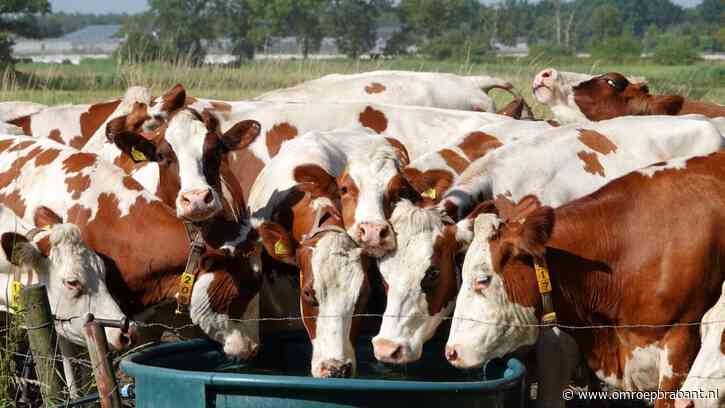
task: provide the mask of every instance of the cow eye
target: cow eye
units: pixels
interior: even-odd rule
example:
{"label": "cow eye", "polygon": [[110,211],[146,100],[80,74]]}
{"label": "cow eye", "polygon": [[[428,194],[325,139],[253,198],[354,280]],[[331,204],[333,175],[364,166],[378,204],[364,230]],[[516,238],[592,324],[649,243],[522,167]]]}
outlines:
{"label": "cow eye", "polygon": [[426,272],[424,277],[421,283],[421,289],[427,293],[433,290],[440,276],[440,270],[435,267],[430,267]]}
{"label": "cow eye", "polygon": [[613,88],[618,89],[617,83],[613,80],[609,79],[607,80],[607,84],[611,86]]}
{"label": "cow eye", "polygon": [[316,307],[320,305],[316,297],[316,295],[314,289],[308,286],[306,286],[302,291],[302,295],[304,300],[312,306]]}
{"label": "cow eye", "polygon": [[348,188],[346,186],[342,186],[344,187],[341,187],[340,192],[341,190],[341,194],[346,195],[348,192]]}
{"label": "cow eye", "polygon": [[492,279],[492,275],[485,275],[477,278],[474,284],[474,290],[480,293],[481,292],[487,289],[490,285]]}

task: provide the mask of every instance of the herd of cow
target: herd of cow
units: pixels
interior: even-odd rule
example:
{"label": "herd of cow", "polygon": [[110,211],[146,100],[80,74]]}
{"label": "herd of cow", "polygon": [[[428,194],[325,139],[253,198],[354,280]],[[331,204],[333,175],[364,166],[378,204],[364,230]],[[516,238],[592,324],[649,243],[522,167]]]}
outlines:
{"label": "herd of cow", "polygon": [[[725,265],[725,152],[725,107],[671,95],[651,95],[646,85],[615,73],[596,76],[546,69],[533,79],[534,97],[551,108],[555,120],[536,120],[520,94],[505,80],[434,73],[381,71],[352,75],[330,75],[248,101],[228,102],[191,97],[179,84],[160,97],[152,97],[146,88],[131,87],[122,98],[96,104],[49,107],[25,102],[0,102],[0,225],[3,253],[0,257],[0,308],[11,311],[18,284],[46,283],[59,335],[82,345],[83,315],[178,325],[184,321],[174,310],[188,310],[188,318],[235,359],[252,359],[260,348],[260,318],[281,318],[283,329],[304,325],[313,347],[311,374],[316,377],[355,376],[354,339],[364,329],[361,314],[373,306],[386,308],[373,343],[376,359],[393,365],[414,362],[443,322],[453,317],[444,356],[454,366],[466,369],[531,345],[537,368],[539,405],[562,405],[561,392],[581,362],[608,386],[629,390],[721,389],[721,401],[677,400],[677,405],[725,404]],[[137,330],[106,329],[110,345],[120,350],[160,334],[139,325]],[[516,100],[498,112],[487,92],[498,87],[512,93]],[[386,304],[370,305],[378,281]]]}

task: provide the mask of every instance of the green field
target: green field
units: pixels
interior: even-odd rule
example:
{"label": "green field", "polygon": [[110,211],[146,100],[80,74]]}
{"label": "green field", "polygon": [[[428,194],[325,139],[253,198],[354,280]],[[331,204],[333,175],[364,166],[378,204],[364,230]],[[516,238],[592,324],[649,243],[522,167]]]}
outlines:
{"label": "green field", "polygon": [[[414,59],[403,59],[368,61],[336,60],[263,60],[245,64],[238,68],[215,66],[194,67],[184,64],[169,65],[160,63],[141,65],[118,65],[112,60],[85,60],[79,65],[20,64],[16,67],[20,74],[16,76],[6,73],[0,77],[0,100],[29,100],[47,104],[86,103],[117,97],[130,85],[148,85],[156,95],[177,83],[185,84],[191,95],[208,98],[231,100],[249,99],[263,92],[292,85],[330,73],[351,73],[381,69],[445,72],[460,74],[483,74],[501,77],[513,82],[524,95],[539,116],[549,117],[549,113],[543,106],[535,104],[530,90],[532,77],[541,69],[552,66],[560,70],[593,73],[616,71],[629,75],[647,78],[653,93],[677,93],[693,98],[725,104],[725,62],[706,62],[685,66],[660,66],[645,62],[633,64],[610,64],[592,60],[570,59],[557,62],[544,58],[515,59],[511,58],[499,58],[493,61],[472,64]],[[494,90],[498,105],[510,101],[510,95]]]}

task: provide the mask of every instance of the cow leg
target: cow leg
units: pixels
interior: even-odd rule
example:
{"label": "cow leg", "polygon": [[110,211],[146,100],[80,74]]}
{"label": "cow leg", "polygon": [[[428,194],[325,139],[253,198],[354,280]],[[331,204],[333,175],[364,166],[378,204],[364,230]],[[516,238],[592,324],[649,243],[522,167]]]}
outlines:
{"label": "cow leg", "polygon": [[[700,346],[698,328],[694,327],[673,327],[665,336],[662,342],[663,346],[660,352],[659,371],[659,390],[664,391],[676,391],[680,389],[684,383],[697,354]],[[674,407],[676,401],[669,399],[658,399],[655,403],[655,408]]]}
{"label": "cow leg", "polygon": [[569,384],[576,368],[580,361],[580,356],[577,344],[571,336],[557,328],[545,328],[540,332],[536,347],[538,387],[537,394],[537,408],[559,407],[563,408],[565,404],[561,394]]}

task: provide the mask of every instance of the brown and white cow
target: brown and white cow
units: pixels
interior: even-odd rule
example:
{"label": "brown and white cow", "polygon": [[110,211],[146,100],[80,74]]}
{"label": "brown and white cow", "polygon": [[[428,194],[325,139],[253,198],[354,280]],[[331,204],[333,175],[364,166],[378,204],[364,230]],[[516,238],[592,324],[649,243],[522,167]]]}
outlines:
{"label": "brown and white cow", "polygon": [[[339,367],[332,372],[349,375],[354,372],[355,362],[351,339],[353,335],[350,316],[365,304],[368,283],[364,257],[356,248],[355,241],[348,236],[362,206],[356,201],[362,196],[380,206],[369,209],[387,225],[388,212],[402,196],[415,194],[400,173],[402,151],[398,147],[364,128],[307,134],[288,142],[258,176],[251,191],[249,203],[253,226],[259,231],[268,253],[274,258],[299,266],[302,271],[302,316],[319,316],[315,327],[312,320],[305,320],[305,325],[313,338],[313,376],[330,375],[325,366]],[[284,304],[285,299],[292,299],[292,295],[274,295],[270,303],[273,315],[288,316],[293,305]],[[315,219],[335,226],[334,231],[325,231],[318,242],[313,235],[307,239],[302,236],[315,228]],[[392,230],[388,229],[380,246],[373,247],[373,254],[394,247],[395,242]],[[311,287],[317,295],[318,309],[306,309]],[[271,221],[279,224],[284,232],[264,232]],[[281,236],[290,235],[290,239],[280,241],[284,249],[280,255],[275,245]],[[275,291],[293,293],[281,279]],[[300,256],[300,251],[310,252],[310,265],[300,264],[308,259]],[[352,370],[338,368],[351,363]],[[266,297],[270,295],[263,289],[262,294]],[[299,191],[308,192],[303,198]]]}
{"label": "brown and white cow", "polygon": [[[11,286],[15,279],[13,267],[18,268],[18,282],[24,286],[41,283],[46,285],[51,311],[57,318],[55,325],[56,330],[59,335],[79,345],[86,345],[82,331],[86,314],[90,313],[100,318],[119,320],[126,317],[108,291],[106,284],[106,267],[101,257],[82,242],[78,226],[62,222],[60,218],[49,210],[41,207],[35,218],[34,226],[38,228],[49,228],[49,230],[37,230],[28,238],[30,230],[16,214],[4,206],[0,205],[0,229],[3,252],[0,256],[0,306],[0,311],[13,311]],[[105,330],[109,345],[120,352],[132,343],[132,337],[119,329],[107,327]]]}
{"label": "brown and white cow", "polygon": [[418,360],[422,352],[423,344],[433,336],[441,321],[451,313],[457,291],[456,254],[466,248],[465,238],[471,223],[465,220],[457,223],[445,216],[444,211],[430,207],[438,203],[470,163],[506,144],[515,142],[520,139],[535,137],[552,126],[545,122],[517,121],[508,121],[502,123],[485,126],[443,149],[420,158],[404,168],[403,173],[413,187],[420,193],[422,200],[415,203],[404,201],[397,205],[390,220],[399,246],[379,260],[379,269],[386,285],[387,303],[382,325],[378,334],[373,340],[375,355],[381,361],[402,364]]}
{"label": "brown and white cow", "polygon": [[410,105],[463,110],[473,110],[489,112],[496,112],[494,101],[487,93],[494,87],[512,91],[514,86],[502,79],[485,76],[462,76],[445,73],[399,71],[372,71],[358,74],[330,74],[317,79],[304,82],[294,87],[272,91],[259,96],[254,100],[281,102],[369,102],[400,105]]}
{"label": "brown and white cow", "polygon": [[15,118],[8,122],[23,129],[26,135],[41,138],[49,138],[59,143],[67,145],[77,149],[82,149],[93,139],[104,138],[105,124],[115,117],[141,110],[142,106],[149,103],[151,98],[148,89],[143,87],[130,87],[121,98],[105,102],[86,105],[70,105],[50,107],[31,114]]}
{"label": "brown and white cow", "polygon": [[[688,324],[698,322],[719,297],[725,273],[719,260],[725,253],[718,234],[725,222],[725,209],[720,198],[725,192],[725,154],[716,153],[679,162],[675,165],[664,163],[622,177],[590,195],[555,209],[541,205],[534,196],[525,197],[517,204],[496,205],[497,212],[477,216],[474,231],[475,237],[465,257],[462,284],[446,349],[446,358],[456,367],[473,367],[537,341],[542,313],[541,300],[534,264],[546,266],[551,278],[553,308],[563,329],[576,339],[591,369],[601,380],[618,389],[676,391],[683,384],[700,346],[698,328]],[[656,407],[671,404],[672,400],[656,400]]]}
{"label": "brown and white cow", "polygon": [[635,117],[629,116],[579,126],[574,124],[544,131],[535,138],[529,138],[503,146],[471,164],[460,177],[457,185],[447,193],[441,204],[455,218],[460,211],[471,207],[477,201],[503,195],[515,201],[534,193],[544,204],[555,206],[592,192],[613,179],[634,170],[657,162],[699,154],[708,154],[725,147],[725,142],[717,124],[701,116],[676,117],[668,116]]}
{"label": "brown and white cow", "polygon": [[538,101],[549,106],[559,122],[568,123],[605,120],[620,116],[639,115],[674,115],[701,114],[712,118],[725,116],[725,107],[712,103],[687,99],[678,95],[651,95],[645,81],[640,78],[632,78],[631,82],[623,74],[612,72],[596,76],[561,72],[550,68],[538,73],[533,82],[534,94]]}
{"label": "brown and white cow", "polygon": [[[103,161],[95,155],[78,151],[46,139],[3,136],[0,140],[0,202],[29,224],[37,214],[37,208],[44,206],[80,228],[82,240],[105,261],[107,285],[127,315],[133,315],[163,301],[173,301],[180,288],[180,275],[184,270],[190,250],[185,227],[174,211],[117,167]],[[207,246],[206,252],[195,269],[199,272],[191,297],[190,319],[213,339],[223,344],[226,353],[236,358],[246,359],[255,353],[258,346],[258,324],[236,320],[251,315],[257,318],[258,290],[260,278],[257,268],[241,256],[227,256],[220,248],[227,240],[225,235],[238,233],[238,224],[219,221],[204,226],[202,233]]]}

